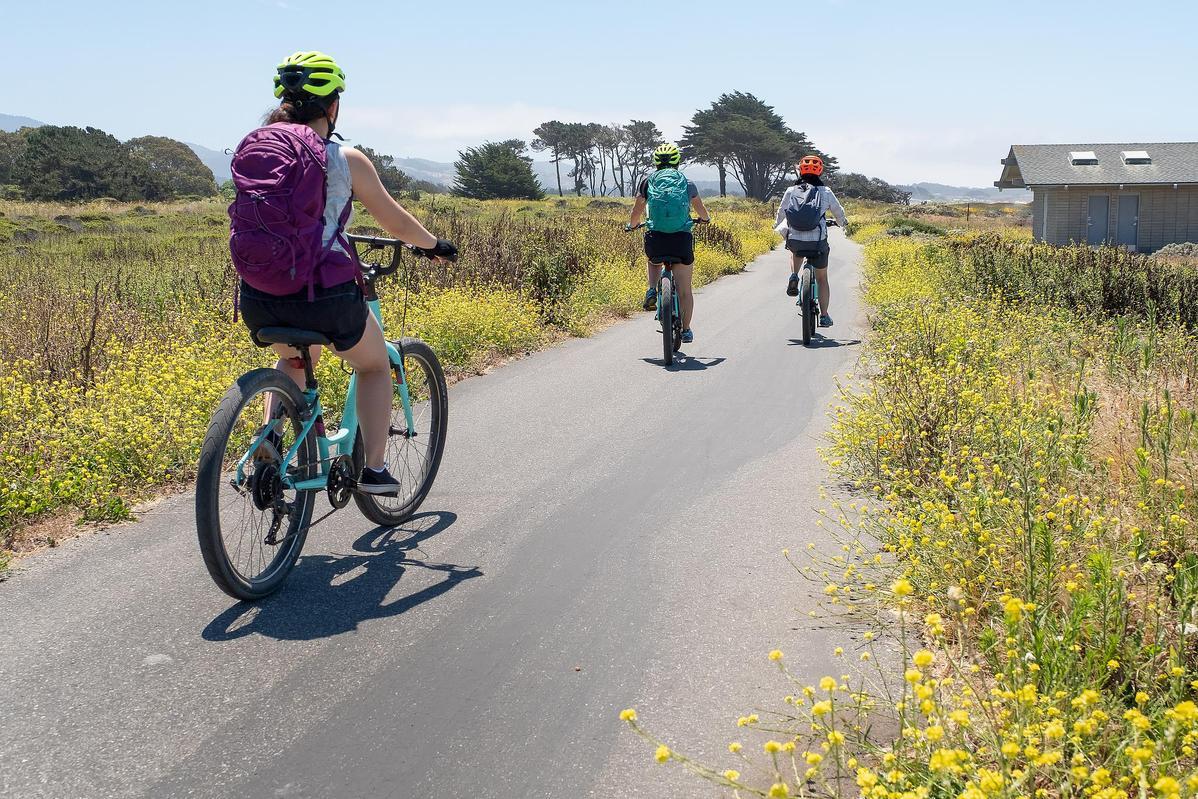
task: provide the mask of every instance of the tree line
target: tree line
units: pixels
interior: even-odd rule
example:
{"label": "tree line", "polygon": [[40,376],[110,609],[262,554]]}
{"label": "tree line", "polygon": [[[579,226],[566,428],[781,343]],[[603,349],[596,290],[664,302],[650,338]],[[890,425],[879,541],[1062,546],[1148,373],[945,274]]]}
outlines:
{"label": "tree line", "polygon": [[[514,139],[499,143],[490,142],[459,152],[453,194],[480,199],[500,197],[534,199],[544,195],[526,154],[527,149],[547,153],[555,171],[557,195],[629,196],[651,169],[653,151],[665,138],[654,122],[636,119],[625,124],[573,123],[550,120],[537,126],[529,143]],[[727,196],[729,176],[736,181],[745,196],[764,201],[781,194],[794,177],[795,164],[805,155],[818,155],[825,161],[825,182],[844,196],[902,203],[908,202],[909,194],[879,179],[853,173],[840,175],[836,158],[816,147],[802,131],[795,130],[770,106],[752,94],[738,91],[723,94],[707,108],[695,111],[679,143],[686,161],[709,165],[717,169],[720,196]]]}
{"label": "tree line", "polygon": [[172,199],[189,196],[212,196],[217,189],[212,172],[187,145],[167,137],[145,136],[122,142],[96,127],[48,126],[23,128],[15,132],[0,132],[0,186],[10,186],[6,193],[33,200],[76,201],[105,197],[128,201]]}
{"label": "tree line", "polygon": [[[44,126],[0,134],[0,192],[36,200],[79,201],[103,197],[132,201],[214,195],[218,190],[212,173],[186,144],[166,137],[144,136],[124,142],[94,127]],[[480,199],[512,198],[539,199],[544,193],[527,151],[546,153],[553,164],[557,195],[630,196],[652,168],[652,152],[665,138],[655,122],[639,119],[620,124],[549,121],[537,125],[529,142],[517,139],[487,143],[458,152],[452,194]],[[835,157],[819,148],[802,132],[791,127],[773,108],[752,94],[738,91],[724,94],[692,116],[679,142],[685,161],[713,166],[719,178],[719,195],[726,196],[730,180],[736,182],[745,196],[763,201],[779,196],[794,177],[795,164],[805,155],[820,155],[826,164],[825,182],[843,196],[906,204],[910,194],[879,179],[840,171]],[[395,165],[394,158],[362,145],[356,147],[372,161],[386,190],[396,196],[411,192],[439,192],[444,187],[412,178]],[[230,195],[233,188],[226,182],[220,193]]]}

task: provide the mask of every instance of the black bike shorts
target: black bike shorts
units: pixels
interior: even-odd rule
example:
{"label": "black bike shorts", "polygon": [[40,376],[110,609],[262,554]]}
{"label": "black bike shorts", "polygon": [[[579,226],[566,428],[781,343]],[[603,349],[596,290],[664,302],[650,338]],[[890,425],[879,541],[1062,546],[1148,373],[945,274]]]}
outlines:
{"label": "black bike shorts", "polygon": [[692,265],[694,261],[694,246],[692,233],[688,231],[669,233],[650,231],[645,234],[644,241],[644,250],[649,262],[659,264],[663,263],[663,258],[675,259],[683,265]]}
{"label": "black bike shorts", "polygon": [[240,312],[255,344],[261,347],[270,346],[258,340],[257,332],[265,327],[281,326],[315,331],[327,336],[338,351],[345,351],[356,345],[364,334],[370,311],[355,280],[330,287],[315,287],[315,300],[309,301],[307,288],[290,295],[273,295],[257,290],[243,282],[240,288]]}
{"label": "black bike shorts", "polygon": [[826,239],[816,242],[801,241],[787,238],[786,249],[797,255],[808,259],[815,269],[826,269],[829,264],[830,247]]}

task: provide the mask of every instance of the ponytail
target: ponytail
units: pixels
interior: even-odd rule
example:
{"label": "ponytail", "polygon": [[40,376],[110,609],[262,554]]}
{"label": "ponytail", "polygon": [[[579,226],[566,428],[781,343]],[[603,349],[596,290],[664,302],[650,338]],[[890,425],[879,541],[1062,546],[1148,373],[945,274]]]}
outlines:
{"label": "ponytail", "polygon": [[[326,116],[328,111],[328,103],[322,98],[303,98],[285,97],[280,105],[267,113],[263,120],[263,124],[268,125],[283,122],[304,124]],[[331,97],[336,99],[336,92]]]}

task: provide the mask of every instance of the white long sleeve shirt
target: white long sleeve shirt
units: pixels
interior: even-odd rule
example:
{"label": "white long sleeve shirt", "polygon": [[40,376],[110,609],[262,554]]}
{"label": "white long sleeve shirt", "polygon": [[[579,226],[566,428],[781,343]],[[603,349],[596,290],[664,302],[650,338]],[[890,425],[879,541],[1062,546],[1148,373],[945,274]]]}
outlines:
{"label": "white long sleeve shirt", "polygon": [[[795,185],[788,188],[784,194],[777,211],[775,231],[787,238],[800,241],[820,241],[827,237],[827,226],[821,213],[821,221],[818,228],[808,231],[792,230],[787,226],[785,210],[788,206],[791,198],[794,194],[805,193],[807,187],[799,185]],[[844,210],[832,191],[826,186],[818,186],[818,200],[821,211],[826,212],[830,211],[838,223],[843,229],[847,222]]]}

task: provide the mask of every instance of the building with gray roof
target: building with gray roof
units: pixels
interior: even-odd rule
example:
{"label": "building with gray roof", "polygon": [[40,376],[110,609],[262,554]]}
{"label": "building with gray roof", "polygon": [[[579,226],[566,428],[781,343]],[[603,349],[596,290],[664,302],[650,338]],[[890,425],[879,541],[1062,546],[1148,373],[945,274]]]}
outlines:
{"label": "building with gray roof", "polygon": [[1013,145],[1003,163],[1002,177],[993,185],[1001,189],[1030,189],[1033,193],[1033,235],[1036,240],[1054,244],[1087,243],[1092,245],[1111,244],[1139,252],[1152,252],[1172,242],[1198,242],[1198,142],[1165,143]]}

